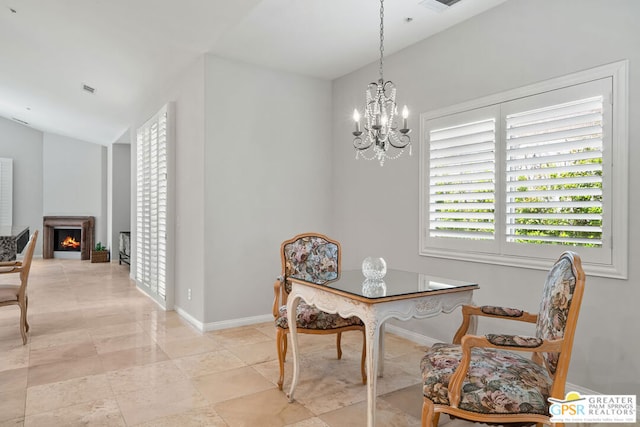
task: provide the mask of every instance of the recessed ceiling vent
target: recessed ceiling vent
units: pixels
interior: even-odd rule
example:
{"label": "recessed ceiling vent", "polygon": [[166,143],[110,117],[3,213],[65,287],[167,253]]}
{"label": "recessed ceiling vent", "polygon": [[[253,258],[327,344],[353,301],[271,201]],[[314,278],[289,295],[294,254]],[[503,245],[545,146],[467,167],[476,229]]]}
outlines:
{"label": "recessed ceiling vent", "polygon": [[441,12],[445,10],[454,4],[461,0],[420,0],[419,4],[427,8],[437,12]]}
{"label": "recessed ceiling vent", "polygon": [[83,90],[87,92],[92,94],[96,92],[95,91],[96,89],[86,84],[83,84],[82,87]]}

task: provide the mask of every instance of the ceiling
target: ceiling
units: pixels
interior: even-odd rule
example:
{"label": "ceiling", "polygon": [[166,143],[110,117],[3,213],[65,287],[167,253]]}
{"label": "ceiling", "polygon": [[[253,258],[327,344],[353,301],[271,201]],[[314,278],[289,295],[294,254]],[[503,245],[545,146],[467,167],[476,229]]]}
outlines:
{"label": "ceiling", "polygon": [[[368,0],[0,0],[0,115],[39,130],[106,145],[118,140],[128,128],[137,108],[156,91],[168,85],[203,53],[210,52],[219,56],[324,79],[334,79],[379,59],[379,1]],[[384,51],[388,55],[500,4],[507,0],[462,0],[442,11],[433,10],[436,0],[388,0],[384,5]],[[93,95],[83,90],[83,84],[95,88]]]}

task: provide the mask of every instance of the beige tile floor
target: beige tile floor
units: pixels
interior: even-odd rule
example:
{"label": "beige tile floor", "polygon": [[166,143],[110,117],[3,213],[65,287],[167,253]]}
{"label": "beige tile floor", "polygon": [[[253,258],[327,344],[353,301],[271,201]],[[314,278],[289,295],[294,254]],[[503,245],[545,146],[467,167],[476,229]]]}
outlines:
{"label": "beige tile floor", "polygon": [[[343,340],[343,360],[335,360],[334,337],[301,336],[302,373],[294,404],[276,386],[278,373],[274,326],[268,323],[205,333],[195,330],[174,312],[165,312],[138,291],[128,277],[128,267],[112,263],[91,263],[87,261],[34,259],[29,285],[31,330],[27,345],[23,346],[17,325],[19,311],[16,307],[0,308],[0,426],[155,426],[347,427],[365,425],[366,391],[360,380],[359,361],[362,336],[357,332],[346,334]],[[378,381],[377,417],[379,426],[418,426],[422,401],[419,382],[419,361],[425,348],[388,333],[386,337],[385,376]],[[443,416],[440,424],[449,427],[468,427],[473,424]],[[285,379],[285,390],[290,383],[291,368],[289,359]],[[265,301],[265,311],[269,310],[270,301]],[[0,275],[0,284],[8,279]]]}

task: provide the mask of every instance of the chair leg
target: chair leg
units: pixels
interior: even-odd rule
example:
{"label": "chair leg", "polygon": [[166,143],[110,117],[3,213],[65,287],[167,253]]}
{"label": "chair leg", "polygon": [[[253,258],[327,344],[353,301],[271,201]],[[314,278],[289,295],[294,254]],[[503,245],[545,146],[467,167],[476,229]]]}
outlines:
{"label": "chair leg", "polygon": [[277,333],[276,336],[277,351],[278,355],[279,367],[279,372],[278,387],[281,391],[283,389],[284,371],[284,364],[286,356],[287,346],[287,340],[286,331],[280,328],[276,328]]}
{"label": "chair leg", "polygon": [[341,342],[342,332],[338,332],[337,335],[336,339],[337,353],[337,359],[340,360],[342,356]]}
{"label": "chair leg", "polygon": [[366,335],[364,329],[363,331],[363,341],[362,348],[361,365],[361,369],[362,381],[365,386],[367,382],[366,361]]}
{"label": "chair leg", "polygon": [[436,427],[439,420],[439,413],[434,415],[434,405],[432,401],[428,399],[424,398],[422,410],[422,422],[421,427]]}
{"label": "chair leg", "polygon": [[282,343],[283,345],[283,364],[286,360],[286,357],[288,349],[288,342],[287,338],[286,331],[283,331]]}
{"label": "chair leg", "polygon": [[28,305],[28,298],[29,297],[25,296],[25,320],[26,332],[29,332],[30,326],[27,319]]}
{"label": "chair leg", "polygon": [[20,309],[20,330],[22,337],[23,341],[23,345],[26,345],[27,340],[27,336],[26,334],[27,330],[26,313],[27,311],[26,304],[21,303],[20,305],[19,303]]}

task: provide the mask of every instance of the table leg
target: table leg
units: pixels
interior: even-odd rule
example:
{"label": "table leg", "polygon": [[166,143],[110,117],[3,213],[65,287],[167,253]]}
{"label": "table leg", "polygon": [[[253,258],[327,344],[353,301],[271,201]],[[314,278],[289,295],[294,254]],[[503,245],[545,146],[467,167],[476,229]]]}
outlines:
{"label": "table leg", "polygon": [[293,375],[290,390],[288,394],[289,402],[293,402],[294,398],[294,393],[299,377],[299,356],[297,330],[297,309],[300,298],[299,296],[291,295],[290,296],[287,303],[288,323],[291,340],[293,363]]}
{"label": "table leg", "polygon": [[378,363],[380,355],[378,352],[380,344],[380,328],[375,320],[371,321],[365,323],[366,333],[366,349],[367,353],[366,355],[367,377],[367,427],[375,427],[375,421],[376,397],[377,391]]}
{"label": "table leg", "polygon": [[385,344],[385,325],[383,322],[379,327],[379,334],[378,357],[378,377],[383,377],[384,373],[384,366]]}

